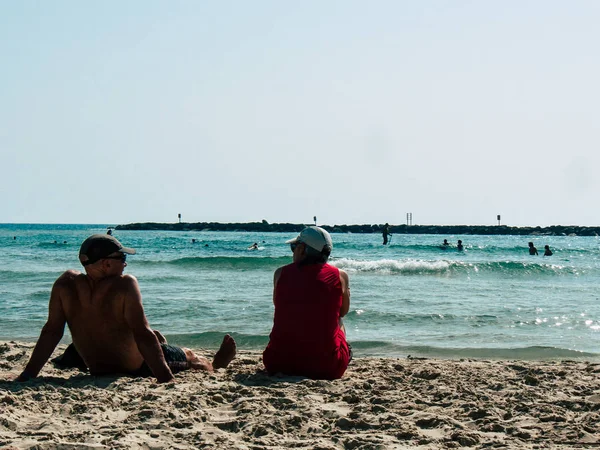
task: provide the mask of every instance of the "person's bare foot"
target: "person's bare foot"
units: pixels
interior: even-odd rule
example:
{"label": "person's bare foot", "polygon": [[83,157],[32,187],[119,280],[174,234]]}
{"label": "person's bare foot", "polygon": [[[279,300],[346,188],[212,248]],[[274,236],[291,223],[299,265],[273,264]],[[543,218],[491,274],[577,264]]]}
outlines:
{"label": "person's bare foot", "polygon": [[189,351],[192,356],[191,358],[187,351],[186,354],[188,354],[188,360],[191,369],[196,370],[203,370],[209,372],[213,372],[213,366],[211,362],[207,358],[195,355],[190,349]]}
{"label": "person's bare foot", "polygon": [[229,364],[234,358],[236,354],[236,345],[235,341],[232,336],[228,334],[224,336],[221,346],[215,355],[213,360],[212,365],[214,369],[226,368]]}

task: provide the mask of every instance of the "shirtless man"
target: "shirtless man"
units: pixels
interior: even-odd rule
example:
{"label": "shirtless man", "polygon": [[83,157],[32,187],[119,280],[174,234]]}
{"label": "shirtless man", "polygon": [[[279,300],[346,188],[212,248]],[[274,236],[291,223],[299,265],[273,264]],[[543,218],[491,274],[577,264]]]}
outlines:
{"label": "shirtless man", "polygon": [[126,255],[136,254],[134,249],[123,247],[117,239],[107,234],[96,234],[85,240],[80,249],[79,258],[87,274],[69,269],[57,279],[53,286],[50,297],[48,319],[42,330],[29,362],[17,380],[24,381],[37,376],[63,336],[66,322],[71,333],[74,346],[92,375],[116,374],[120,373],[138,376],[155,376],[158,382],[168,382],[173,380],[173,374],[182,370],[193,369],[212,371],[219,368],[225,368],[235,356],[236,344],[231,336],[226,335],[212,362],[195,354],[190,350],[168,345],[161,334],[151,329],[144,312],[141,294],[137,280],[133,275],[123,275],[126,264]]}

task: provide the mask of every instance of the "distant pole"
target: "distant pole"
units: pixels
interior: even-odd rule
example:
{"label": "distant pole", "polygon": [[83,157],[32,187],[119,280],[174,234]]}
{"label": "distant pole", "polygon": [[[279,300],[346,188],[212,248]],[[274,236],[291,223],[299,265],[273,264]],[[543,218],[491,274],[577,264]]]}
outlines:
{"label": "distant pole", "polygon": [[181,213],[178,214],[178,220],[180,224],[181,222]]}
{"label": "distant pole", "polygon": [[498,226],[499,225],[500,227],[501,221],[501,215],[497,215]]}
{"label": "distant pole", "polygon": [[315,226],[317,225],[317,218],[315,215],[313,218]]}

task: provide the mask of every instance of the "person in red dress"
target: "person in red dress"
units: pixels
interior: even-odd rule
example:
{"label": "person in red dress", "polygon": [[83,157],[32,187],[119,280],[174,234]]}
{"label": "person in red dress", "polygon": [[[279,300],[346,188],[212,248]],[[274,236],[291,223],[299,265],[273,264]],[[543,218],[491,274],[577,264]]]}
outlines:
{"label": "person in red dress", "polygon": [[331,237],[327,231],[317,226],[306,227],[296,238],[286,242],[290,245],[293,255],[293,262],[276,270],[274,274],[274,285],[273,300],[275,309],[273,326],[268,344],[263,354],[263,361],[268,374],[281,373],[285,375],[303,376],[314,379],[337,379],[342,377],[351,358],[351,350],[347,341],[341,318],[348,313],[350,305],[350,295],[349,280],[347,273],[327,263],[333,247]]}

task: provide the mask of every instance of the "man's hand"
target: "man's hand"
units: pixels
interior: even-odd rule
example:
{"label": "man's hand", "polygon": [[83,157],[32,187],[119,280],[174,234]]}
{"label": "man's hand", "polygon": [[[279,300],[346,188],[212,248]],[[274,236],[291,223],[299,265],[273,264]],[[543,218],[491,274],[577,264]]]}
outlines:
{"label": "man's hand", "polygon": [[171,373],[170,377],[167,377],[160,379],[157,377],[157,382],[160,383],[164,383],[173,382],[175,378],[174,377]]}
{"label": "man's hand", "polygon": [[24,370],[15,380],[15,381],[20,382],[26,382],[30,380],[34,377],[26,371]]}

